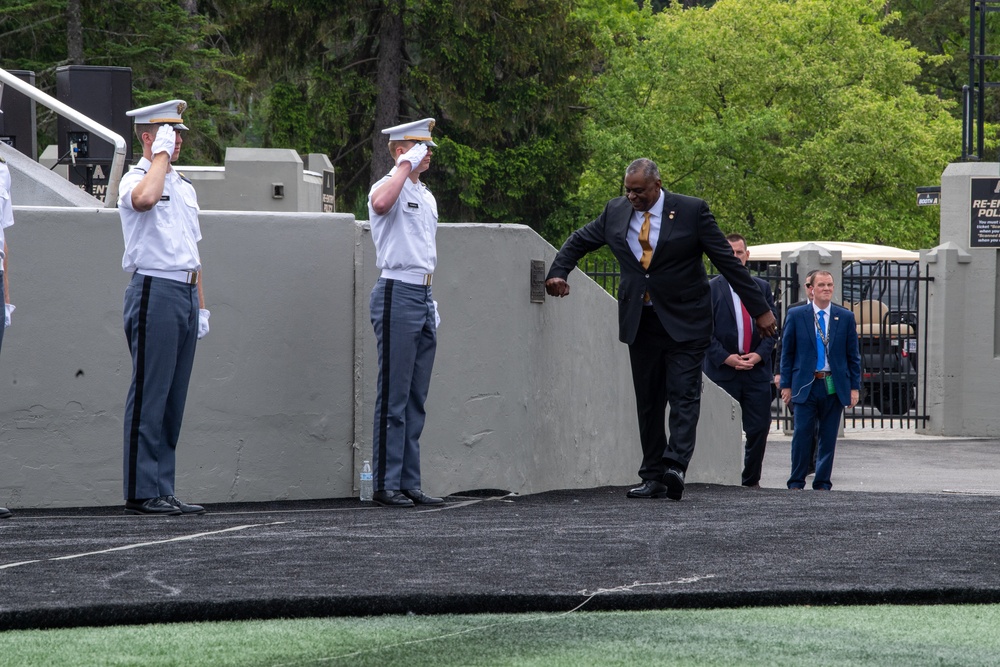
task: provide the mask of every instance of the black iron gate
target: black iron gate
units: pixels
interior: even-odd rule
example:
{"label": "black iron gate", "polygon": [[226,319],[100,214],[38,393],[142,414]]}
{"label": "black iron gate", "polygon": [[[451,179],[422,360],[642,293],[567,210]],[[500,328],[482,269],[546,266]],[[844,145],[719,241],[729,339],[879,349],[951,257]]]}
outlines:
{"label": "black iron gate", "polygon": [[[843,293],[842,305],[853,311],[858,325],[862,370],[861,397],[858,406],[844,413],[845,426],[852,428],[910,428],[927,426],[927,384],[923,370],[928,352],[926,331],[920,331],[920,313],[926,310],[928,291],[925,286],[933,278],[921,274],[919,263],[911,261],[862,260],[844,263],[839,280]],[[789,307],[805,302],[804,286],[798,283],[796,264],[789,265],[783,274],[780,262],[750,262],[746,265],[751,273],[769,281],[782,323]],[[616,298],[620,279],[618,264],[612,260],[585,260],[578,267]],[[791,412],[783,405],[775,387],[772,409],[774,430],[791,431]],[[773,364],[774,373],[778,374],[779,364],[776,355]]]}

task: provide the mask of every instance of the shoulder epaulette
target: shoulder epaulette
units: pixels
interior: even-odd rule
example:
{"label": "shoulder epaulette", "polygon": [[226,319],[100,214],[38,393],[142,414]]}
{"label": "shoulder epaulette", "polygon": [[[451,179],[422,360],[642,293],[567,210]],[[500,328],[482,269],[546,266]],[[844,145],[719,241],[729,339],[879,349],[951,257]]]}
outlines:
{"label": "shoulder epaulette", "polygon": [[181,172],[178,172],[179,177],[184,181],[188,183],[193,185],[192,181],[188,178]]}
{"label": "shoulder epaulette", "polygon": [[1,156],[0,157],[0,164],[2,164],[6,163],[6,159]]}

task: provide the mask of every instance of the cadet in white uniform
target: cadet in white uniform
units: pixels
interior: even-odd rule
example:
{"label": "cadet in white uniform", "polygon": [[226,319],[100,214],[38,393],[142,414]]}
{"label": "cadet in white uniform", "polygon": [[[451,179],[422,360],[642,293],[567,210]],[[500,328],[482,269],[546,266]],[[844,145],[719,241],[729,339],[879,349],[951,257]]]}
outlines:
{"label": "cadet in white uniform", "polygon": [[431,286],[436,263],[437,206],[433,196],[418,176],[429,168],[431,154],[433,118],[381,130],[389,136],[389,149],[397,166],[371,187],[368,201],[370,225],[381,275],[371,293],[370,314],[378,344],[379,370],[373,437],[374,487],[373,501],[384,506],[400,507],[443,503],[443,499],[424,494],[421,489],[419,442],[425,419],[424,404],[428,393],[436,347],[437,313]]}
{"label": "cadet in white uniform", "polygon": [[118,204],[125,246],[122,268],[132,276],[124,297],[124,328],[132,359],[132,380],[126,401],[123,456],[125,512],[131,514],[156,515],[202,514],[205,508],[179,501],[174,492],[175,457],[197,340],[208,334],[209,311],[204,308],[200,258],[197,244],[201,238],[196,193],[190,182],[170,166],[177,159],[183,140],[180,131],[188,130],[180,118],[187,105],[179,99],[126,112],[135,119],[135,132],[143,147],[143,157],[121,180]]}
{"label": "cadet in white uniform", "polygon": [[[0,155],[0,258],[2,258],[2,271],[1,271],[5,309],[4,318],[4,325],[0,330],[0,345],[2,345],[4,329],[10,325],[11,317],[14,307],[10,302],[9,295],[7,268],[7,261],[8,247],[3,230],[14,224],[11,195],[11,177],[5,159]],[[13,515],[6,507],[0,507],[0,518],[9,518]]]}

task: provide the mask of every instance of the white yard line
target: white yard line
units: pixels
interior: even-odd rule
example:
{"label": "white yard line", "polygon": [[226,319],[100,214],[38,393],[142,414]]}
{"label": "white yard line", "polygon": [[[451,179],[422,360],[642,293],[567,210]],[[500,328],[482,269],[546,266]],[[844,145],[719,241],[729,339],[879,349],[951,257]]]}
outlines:
{"label": "white yard line", "polygon": [[85,557],[135,549],[171,543],[195,540],[200,538],[265,526],[281,525],[287,522],[274,522],[263,524],[251,524],[232,527],[220,530],[185,535],[163,540],[131,544],[102,550],[69,555],[45,559],[30,560],[0,565],[0,570],[12,568],[36,563],[69,560]]}

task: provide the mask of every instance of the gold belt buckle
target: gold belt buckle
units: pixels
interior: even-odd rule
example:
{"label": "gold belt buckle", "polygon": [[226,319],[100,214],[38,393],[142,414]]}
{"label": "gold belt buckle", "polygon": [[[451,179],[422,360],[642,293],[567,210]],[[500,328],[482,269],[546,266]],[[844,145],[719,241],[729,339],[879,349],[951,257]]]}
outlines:
{"label": "gold belt buckle", "polygon": [[433,274],[425,274],[424,280],[423,284],[425,285],[423,286],[431,286],[432,282]]}

